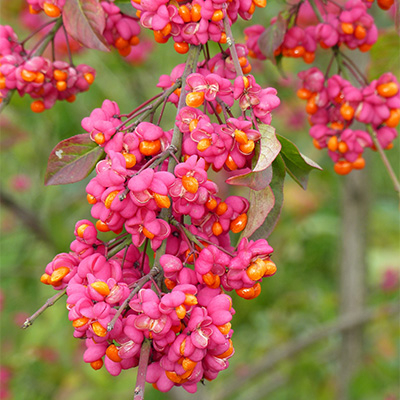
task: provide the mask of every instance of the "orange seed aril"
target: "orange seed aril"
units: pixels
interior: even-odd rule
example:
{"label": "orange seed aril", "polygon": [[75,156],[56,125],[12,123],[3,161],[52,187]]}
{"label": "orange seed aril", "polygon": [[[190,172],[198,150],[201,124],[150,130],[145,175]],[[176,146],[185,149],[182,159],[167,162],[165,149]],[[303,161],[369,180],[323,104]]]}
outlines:
{"label": "orange seed aril", "polygon": [[95,281],[97,282],[93,282],[90,286],[97,292],[103,296],[107,296],[110,294],[110,290],[108,285],[107,284],[107,283],[100,281]]}
{"label": "orange seed aril", "polygon": [[186,175],[182,177],[182,184],[185,189],[189,192],[193,194],[197,193],[199,185],[197,179],[192,176],[188,176]]}
{"label": "orange seed aril", "polygon": [[91,324],[91,328],[92,327],[94,333],[98,336],[101,337],[105,337],[107,334],[107,329],[102,326],[98,321],[96,321]]}
{"label": "orange seed aril", "polygon": [[48,17],[56,18],[60,16],[61,15],[61,11],[60,8],[55,5],[51,3],[47,3],[47,2],[43,4],[43,9],[46,15],[50,16]]}
{"label": "orange seed aril", "polygon": [[144,141],[140,142],[139,149],[139,150],[143,155],[148,156],[152,156],[158,153],[161,149],[161,143],[159,139],[152,141]]}
{"label": "orange seed aril", "polygon": [[243,213],[230,222],[230,230],[234,233],[238,233],[242,231],[246,227],[247,223],[247,214],[245,213]]}
{"label": "orange seed aril", "polygon": [[111,360],[115,362],[119,362],[123,360],[122,359],[119,355],[118,352],[118,348],[113,344],[112,344],[108,346],[106,350],[106,356]]}
{"label": "orange seed aril", "polygon": [[203,92],[191,92],[187,94],[186,99],[186,105],[196,108],[202,105],[204,101],[204,98],[205,96]]}

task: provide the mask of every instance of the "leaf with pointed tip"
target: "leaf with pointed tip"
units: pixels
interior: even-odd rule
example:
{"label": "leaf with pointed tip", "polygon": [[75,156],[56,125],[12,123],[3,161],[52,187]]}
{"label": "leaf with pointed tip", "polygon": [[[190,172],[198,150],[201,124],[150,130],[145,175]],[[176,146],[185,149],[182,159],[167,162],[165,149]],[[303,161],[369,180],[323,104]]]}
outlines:
{"label": "leaf with pointed tip", "polygon": [[258,40],[258,45],[261,51],[272,63],[276,63],[274,52],[282,43],[284,39],[287,27],[289,14],[287,13],[279,13],[277,20],[264,31],[260,36]]}
{"label": "leaf with pointed tip", "polygon": [[109,51],[108,45],[103,35],[106,23],[105,13],[99,1],[95,0],[67,0],[64,5],[62,14],[63,22],[68,34],[84,46],[92,49],[96,49],[102,51]]}
{"label": "leaf with pointed tip", "polygon": [[245,228],[242,232],[239,241],[244,237],[249,237],[262,226],[269,213],[272,209],[275,202],[275,198],[272,190],[270,186],[268,186],[262,190],[258,191],[250,190],[249,199],[250,207],[247,213],[247,223]]}
{"label": "leaf with pointed tip", "polygon": [[279,153],[281,149],[281,145],[275,134],[275,128],[269,125],[263,124],[259,124],[259,131],[261,135],[260,144],[259,155],[256,164],[252,170],[253,172],[262,171],[269,167],[273,161]]}
{"label": "leaf with pointed tip", "polygon": [[319,165],[309,158],[301,153],[298,149],[292,142],[285,138],[279,135],[276,136],[280,142],[282,146],[281,153],[280,153],[286,166],[286,170],[293,179],[297,183],[305,190],[307,187],[309,173],[315,169],[323,170]]}
{"label": "leaf with pointed tip", "polygon": [[285,165],[283,161],[281,156],[279,155],[272,164],[273,174],[272,180],[270,185],[274,198],[274,204],[263,223],[250,237],[251,240],[255,240],[263,238],[266,239],[271,233],[274,229],[279,219],[283,203],[283,188],[285,176]]}
{"label": "leaf with pointed tip", "polygon": [[91,140],[89,133],[80,134],[64,140],[57,144],[50,154],[47,168],[45,176],[45,185],[56,185],[74,183],[79,181],[85,178],[89,175],[96,165],[105,155],[103,148],[99,146]]}

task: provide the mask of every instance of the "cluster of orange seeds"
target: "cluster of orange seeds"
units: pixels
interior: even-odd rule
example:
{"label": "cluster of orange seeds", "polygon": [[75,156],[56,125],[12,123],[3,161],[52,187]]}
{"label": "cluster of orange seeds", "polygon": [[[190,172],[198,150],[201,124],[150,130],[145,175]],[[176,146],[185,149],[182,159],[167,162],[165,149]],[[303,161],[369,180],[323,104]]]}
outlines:
{"label": "cluster of orange seeds", "polygon": [[43,8],[38,7],[40,8],[34,6],[30,4],[29,7],[29,12],[32,14],[37,14],[41,12],[43,10],[46,15],[52,18],[58,18],[61,14],[61,9],[56,5],[52,3],[45,2],[43,5]]}

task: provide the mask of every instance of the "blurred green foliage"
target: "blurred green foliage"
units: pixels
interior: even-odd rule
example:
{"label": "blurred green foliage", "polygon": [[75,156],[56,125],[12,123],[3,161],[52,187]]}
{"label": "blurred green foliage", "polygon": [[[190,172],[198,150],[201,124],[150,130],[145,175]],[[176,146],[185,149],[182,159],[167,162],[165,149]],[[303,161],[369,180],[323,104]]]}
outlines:
{"label": "blurred green foliage", "polygon": [[[24,320],[54,294],[52,289],[40,283],[39,278],[48,262],[59,252],[68,251],[75,222],[89,215],[90,206],[85,202],[85,186],[88,181],[62,187],[44,187],[43,180],[48,154],[60,140],[82,132],[79,122],[106,98],[116,101],[122,112],[128,112],[159,91],[155,86],[160,74],[169,74],[174,65],[185,61],[185,57],[176,54],[170,43],[157,46],[146,62],[138,67],[127,64],[117,53],[105,54],[93,51],[73,56],[77,63],[87,63],[97,69],[97,77],[89,92],[78,95],[75,103],[58,103],[50,110],[38,115],[31,113],[28,99],[15,96],[1,117],[1,187],[18,206],[26,210],[34,217],[37,229],[30,229],[26,222],[8,207],[1,208],[1,366],[11,373],[11,379],[2,382],[10,391],[10,399],[21,400],[31,399],[40,400],[132,398],[135,379],[135,370],[124,371],[119,377],[112,377],[104,370],[94,371],[82,361],[82,343],[72,337],[73,329],[69,321],[63,300],[48,310],[26,331],[19,329]],[[233,320],[235,355],[231,360],[231,367],[214,382],[205,384],[208,391],[222,390],[227,379],[244,374],[258,359],[268,357],[269,351],[303,333],[312,333],[316,326],[338,317],[339,241],[341,233],[340,198],[342,179],[333,173],[332,163],[326,154],[315,150],[308,135],[302,102],[294,96],[295,74],[308,66],[293,60],[284,60],[283,66],[289,78],[281,79],[273,64],[253,62],[253,70],[261,85],[278,87],[282,103],[279,111],[274,114],[273,124],[279,133],[296,143],[302,152],[320,164],[324,171],[311,173],[308,191],[304,191],[288,178],[285,189],[285,201],[281,219],[269,240],[275,251],[273,258],[278,267],[278,274],[264,281],[261,296],[249,302],[234,295],[234,307],[237,312]],[[370,178],[371,211],[368,235],[368,305],[377,305],[398,299],[398,273],[392,289],[383,290],[382,283],[388,268],[399,272],[399,226],[398,205],[394,191],[377,154],[370,154],[367,161]],[[394,399],[399,393],[399,326],[397,318],[381,319],[366,325],[364,362],[351,383],[351,398],[363,400]],[[274,369],[284,379],[267,397],[274,400],[301,399],[335,400],[335,381],[339,335],[334,335],[315,344],[296,357],[281,363]],[[20,2],[13,2],[3,14],[22,39],[26,33],[17,18]],[[249,390],[264,398],[259,392],[268,380],[268,375],[246,385],[234,398],[246,398]],[[266,24],[281,5],[273,2],[265,11],[257,11],[253,22]],[[147,400],[174,398],[175,394],[162,394],[148,387]],[[395,170],[399,170],[399,142],[388,154]],[[243,22],[233,28],[239,43],[242,39]],[[172,126],[175,116],[174,108],[170,108],[165,121]],[[397,51],[390,46],[382,46],[386,59]],[[22,190],[16,183],[22,177],[29,183]],[[43,241],[38,234],[40,227],[48,238]],[[326,64],[326,53],[322,52],[317,56]]]}

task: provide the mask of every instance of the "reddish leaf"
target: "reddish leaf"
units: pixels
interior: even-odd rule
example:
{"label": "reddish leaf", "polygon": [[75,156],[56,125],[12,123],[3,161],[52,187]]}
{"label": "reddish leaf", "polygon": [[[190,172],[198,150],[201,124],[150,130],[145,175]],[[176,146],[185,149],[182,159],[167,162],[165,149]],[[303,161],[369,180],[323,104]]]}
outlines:
{"label": "reddish leaf", "polygon": [[274,229],[279,219],[283,203],[283,188],[286,171],[285,170],[285,165],[280,155],[274,161],[272,165],[273,172],[273,176],[270,187],[273,193],[275,202],[273,207],[268,214],[262,225],[261,224],[258,228],[250,237],[251,240],[255,240],[263,238],[266,239],[271,233]]}
{"label": "reddish leaf", "polygon": [[47,168],[45,176],[45,185],[53,185],[75,183],[87,177],[100,159],[104,158],[104,150],[91,140],[89,134],[80,134],[64,140],[57,144],[50,154]]}
{"label": "reddish leaf", "polygon": [[272,209],[275,202],[275,198],[272,190],[270,186],[269,186],[264,189],[259,191],[250,190],[249,199],[250,207],[247,213],[247,224],[240,237],[239,241],[244,237],[249,237],[261,226],[262,226],[269,213]]}
{"label": "reddish leaf", "polygon": [[105,28],[106,20],[104,11],[98,0],[67,0],[64,6],[62,15],[64,25],[68,33],[76,40],[86,47],[103,51],[110,51],[103,35],[103,32]]}
{"label": "reddish leaf", "polygon": [[262,171],[254,172],[250,172],[245,174],[232,176],[226,180],[226,183],[237,186],[246,186],[253,190],[258,191],[264,189],[268,186],[271,181],[272,177],[272,169],[270,167]]}
{"label": "reddish leaf", "polygon": [[287,27],[289,15],[285,14],[279,13],[276,22],[269,26],[261,35],[258,40],[258,44],[261,51],[265,56],[275,64],[275,59],[274,52],[283,42]]}
{"label": "reddish leaf", "polygon": [[272,171],[269,167],[280,151],[281,145],[275,134],[275,130],[272,126],[264,124],[259,124],[259,129],[261,136],[260,143],[258,147],[258,157],[251,172],[231,177],[226,180],[226,183],[239,186],[246,186],[256,191],[265,189],[271,181],[272,177]]}
{"label": "reddish leaf", "polygon": [[261,134],[259,156],[257,162],[253,169],[253,172],[262,171],[269,167],[273,161],[279,153],[281,149],[281,145],[275,134],[275,128],[269,125],[263,124],[259,124],[259,130]]}

